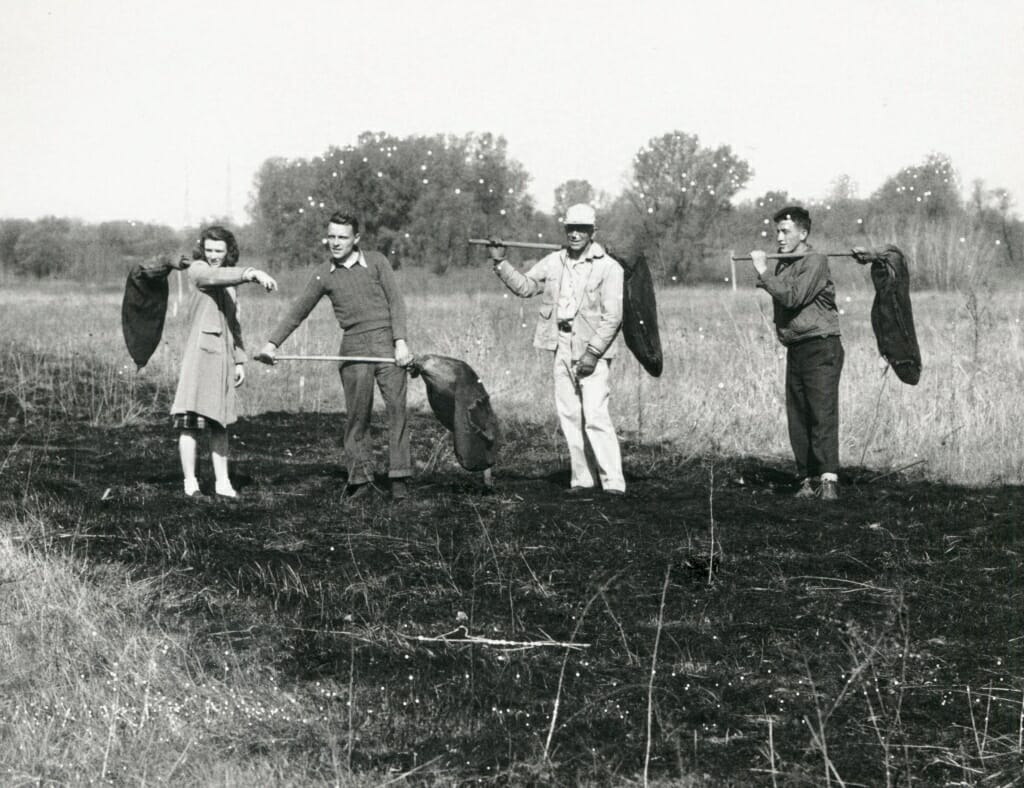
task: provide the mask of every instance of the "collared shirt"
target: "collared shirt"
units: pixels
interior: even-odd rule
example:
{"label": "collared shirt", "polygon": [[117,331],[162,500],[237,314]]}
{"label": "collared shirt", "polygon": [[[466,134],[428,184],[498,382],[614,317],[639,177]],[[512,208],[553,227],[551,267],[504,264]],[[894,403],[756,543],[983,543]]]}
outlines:
{"label": "collared shirt", "polygon": [[594,244],[590,243],[581,258],[575,260],[570,257],[567,252],[563,254],[561,262],[562,266],[556,317],[559,320],[572,320],[579,311],[581,302],[588,282],[593,271],[593,262],[595,255]]}
{"label": "collared shirt", "polygon": [[[369,268],[362,251],[357,249],[350,253],[346,260],[339,266],[349,270],[358,263],[364,269]],[[330,268],[331,274],[339,267],[332,257]]]}

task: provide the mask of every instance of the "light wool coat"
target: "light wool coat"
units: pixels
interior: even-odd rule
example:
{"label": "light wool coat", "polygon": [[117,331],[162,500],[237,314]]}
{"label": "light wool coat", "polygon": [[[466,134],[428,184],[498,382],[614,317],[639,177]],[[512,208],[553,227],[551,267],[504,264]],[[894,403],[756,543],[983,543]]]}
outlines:
{"label": "light wool coat", "polygon": [[194,412],[223,426],[233,424],[237,419],[234,379],[234,366],[247,360],[239,321],[235,286],[244,283],[250,269],[234,267],[213,267],[201,259],[192,263],[188,270],[188,277],[194,289],[188,310],[189,332],[184,348],[178,385],[171,411],[172,415]]}

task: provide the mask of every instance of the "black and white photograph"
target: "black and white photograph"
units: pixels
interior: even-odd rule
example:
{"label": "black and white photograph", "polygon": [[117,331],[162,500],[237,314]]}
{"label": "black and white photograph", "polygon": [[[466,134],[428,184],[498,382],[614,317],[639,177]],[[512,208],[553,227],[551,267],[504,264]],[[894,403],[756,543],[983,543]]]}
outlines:
{"label": "black and white photograph", "polygon": [[1017,0],[828,0],[685,2],[662,0],[216,1],[12,0],[0,33],[0,786],[523,786],[1001,788],[1024,785],[1024,94],[1024,5]]}

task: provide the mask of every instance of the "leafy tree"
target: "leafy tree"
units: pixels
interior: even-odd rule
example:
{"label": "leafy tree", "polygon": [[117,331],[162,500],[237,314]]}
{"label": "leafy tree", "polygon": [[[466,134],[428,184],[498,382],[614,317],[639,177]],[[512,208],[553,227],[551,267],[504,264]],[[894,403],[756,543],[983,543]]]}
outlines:
{"label": "leafy tree", "polygon": [[569,206],[580,203],[585,203],[593,205],[596,201],[596,192],[590,182],[584,179],[571,179],[557,186],[554,193],[554,204],[555,218],[559,219],[564,216]]}
{"label": "leafy tree", "polygon": [[257,176],[251,211],[259,234],[271,259],[305,262],[320,254],[314,240],[322,235],[325,221],[334,210],[347,210],[360,217],[363,247],[380,249],[397,261],[444,270],[467,259],[465,244],[467,237],[515,230],[530,224],[534,209],[526,191],[528,176],[520,164],[508,158],[505,139],[488,134],[461,137],[437,135],[400,138],[381,132],[363,132],[354,146],[334,147],[310,161],[285,162],[279,159],[265,162]]}
{"label": "leafy tree", "polygon": [[14,266],[17,273],[39,277],[47,277],[61,274],[72,266],[75,258],[75,245],[71,237],[72,223],[68,220],[55,217],[47,217],[36,222],[29,228],[20,234],[14,248]]}
{"label": "leafy tree", "polygon": [[973,182],[969,208],[974,218],[975,225],[984,229],[989,237],[995,238],[995,244],[1001,247],[1002,255],[1006,262],[1013,264],[1019,261],[1024,240],[1024,228],[1021,223],[1013,214],[1013,198],[1008,190],[1001,188],[986,189],[983,179],[977,179]]}
{"label": "leafy tree", "polygon": [[256,173],[253,194],[249,208],[256,230],[255,235],[259,246],[265,253],[270,263],[299,263],[310,262],[311,238],[316,237],[313,233],[323,231],[316,224],[315,212],[306,213],[308,196],[313,190],[314,172],[301,161],[293,162],[278,157],[266,160]]}
{"label": "leafy tree", "polygon": [[16,269],[15,247],[21,235],[32,227],[32,221],[23,219],[0,220],[0,264],[6,270],[12,271]]}
{"label": "leafy tree", "polygon": [[727,145],[713,149],[702,147],[697,136],[676,131],[651,140],[635,155],[632,182],[626,193],[634,209],[633,253],[642,251],[662,277],[685,279],[696,262],[702,259],[716,224],[732,208],[731,200],[753,175],[749,165],[734,154]]}
{"label": "leafy tree", "polygon": [[957,174],[949,157],[940,153],[931,153],[918,165],[906,167],[896,175],[888,178],[872,197],[873,211],[901,217],[915,216],[931,219],[949,218],[962,210]]}
{"label": "leafy tree", "polygon": [[1014,263],[1019,261],[1023,234],[1021,224],[1012,214],[1013,200],[1009,191],[1002,188],[995,188],[988,193],[990,202],[989,208],[998,218],[999,232],[1008,262]]}
{"label": "leafy tree", "polygon": [[734,251],[743,252],[752,248],[762,248],[766,242],[773,246],[774,238],[774,229],[770,219],[780,208],[798,201],[792,199],[786,191],[770,190],[764,194],[740,203],[730,212],[722,216],[716,224],[716,230],[720,240],[719,247],[732,247]]}
{"label": "leafy tree", "polygon": [[181,244],[178,233],[168,226],[127,220],[102,222],[93,228],[94,242],[107,249],[111,253],[133,258],[142,258],[173,251]]}
{"label": "leafy tree", "polygon": [[414,265],[428,266],[437,273],[445,272],[450,266],[465,263],[469,251],[466,242],[469,237],[476,235],[487,235],[488,231],[477,212],[475,202],[452,189],[447,189],[437,186],[418,199],[412,207],[403,229],[394,232],[390,246],[396,262],[406,261]]}

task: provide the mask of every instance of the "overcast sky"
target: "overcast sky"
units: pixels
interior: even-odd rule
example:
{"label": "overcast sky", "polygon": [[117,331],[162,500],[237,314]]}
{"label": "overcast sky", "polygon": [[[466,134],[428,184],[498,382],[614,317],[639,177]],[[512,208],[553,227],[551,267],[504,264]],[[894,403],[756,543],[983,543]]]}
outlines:
{"label": "overcast sky", "polygon": [[1017,0],[740,1],[565,0],[359,0],[116,2],[112,0],[6,0],[0,30],[0,217],[66,215],[92,221],[127,218],[179,225],[228,212],[244,222],[255,170],[268,156],[311,157],[334,145],[352,144],[365,129],[400,135],[491,131],[506,137],[510,154],[527,168],[538,207],[550,210],[556,185],[579,177],[614,195],[626,184],[633,155],[650,139],[676,129],[697,135],[709,147],[728,143],[756,172],[745,196],[779,188],[801,198],[823,197],[838,174],[850,174],[865,197],[891,175],[935,151],[949,153],[966,187],[975,179],[1011,190],[1024,214],[1024,2]]}

